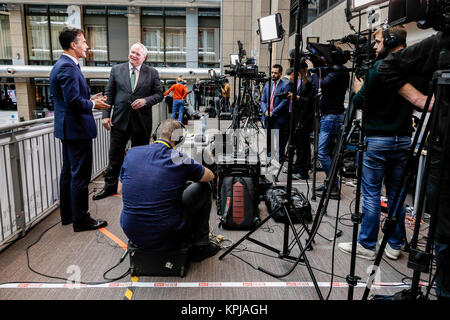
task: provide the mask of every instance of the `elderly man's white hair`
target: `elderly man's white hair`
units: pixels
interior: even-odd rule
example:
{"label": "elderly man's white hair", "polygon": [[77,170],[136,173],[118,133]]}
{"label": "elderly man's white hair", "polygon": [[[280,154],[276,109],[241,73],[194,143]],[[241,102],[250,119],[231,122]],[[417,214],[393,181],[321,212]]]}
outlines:
{"label": "elderly man's white hair", "polygon": [[148,52],[147,48],[142,43],[138,42],[136,43],[134,43],[130,48],[130,52],[131,50],[131,48],[135,46],[138,46],[142,48],[143,55],[146,56],[147,56]]}

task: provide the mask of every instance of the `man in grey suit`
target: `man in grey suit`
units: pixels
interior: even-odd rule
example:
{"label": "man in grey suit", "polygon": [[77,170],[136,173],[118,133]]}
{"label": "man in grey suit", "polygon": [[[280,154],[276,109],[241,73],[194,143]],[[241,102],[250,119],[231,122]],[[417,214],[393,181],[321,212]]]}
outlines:
{"label": "man in grey suit", "polygon": [[106,129],[111,131],[111,137],[109,155],[109,162],[105,179],[105,185],[103,190],[93,196],[93,200],[99,200],[114,194],[117,192],[118,179],[121,167],[124,160],[125,150],[127,143],[131,139],[132,147],[149,144],[152,127],[152,106],[163,100],[163,92],[160,84],[159,73],[155,69],[143,64],[147,56],[147,50],[145,46],[139,42],[131,46],[129,56],[129,62],[116,65],[112,67],[108,84],[105,91],[108,98],[107,103],[113,106],[112,117],[110,109],[103,111],[102,120],[103,125]]}

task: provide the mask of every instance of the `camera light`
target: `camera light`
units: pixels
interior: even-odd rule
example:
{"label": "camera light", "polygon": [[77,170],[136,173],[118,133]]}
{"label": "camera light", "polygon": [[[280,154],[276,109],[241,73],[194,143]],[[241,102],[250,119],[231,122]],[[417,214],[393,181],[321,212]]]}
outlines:
{"label": "camera light", "polygon": [[230,65],[232,66],[236,66],[239,62],[239,54],[231,54],[230,57]]}
{"label": "camera light", "polygon": [[283,37],[283,29],[281,23],[281,17],[280,13],[276,13],[276,14],[258,19],[260,39],[261,43],[265,43],[281,41]]}

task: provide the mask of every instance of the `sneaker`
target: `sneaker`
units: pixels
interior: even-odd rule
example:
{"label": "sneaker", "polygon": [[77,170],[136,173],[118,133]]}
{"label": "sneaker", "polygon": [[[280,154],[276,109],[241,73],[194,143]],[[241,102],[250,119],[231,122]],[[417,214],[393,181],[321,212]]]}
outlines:
{"label": "sneaker", "polygon": [[191,261],[194,262],[200,262],[206,259],[215,255],[220,251],[220,247],[214,244],[210,243],[210,244],[202,246],[193,247],[192,250]]}
{"label": "sneaker", "polygon": [[[376,256],[376,252],[365,248],[359,243],[357,243],[356,252],[356,256],[367,260],[375,260]],[[339,249],[344,252],[350,254],[352,253],[352,242],[348,242],[344,243],[339,243],[338,246]]]}
{"label": "sneaker", "polygon": [[[390,246],[389,242],[387,242],[386,245],[384,252],[388,258],[393,259],[391,260],[396,260],[400,257],[401,253],[401,250],[399,249],[395,249]],[[381,244],[382,240],[381,241],[380,239],[379,244]]]}
{"label": "sneaker", "polygon": [[315,191],[322,191],[326,189],[325,184],[323,184],[315,188]]}

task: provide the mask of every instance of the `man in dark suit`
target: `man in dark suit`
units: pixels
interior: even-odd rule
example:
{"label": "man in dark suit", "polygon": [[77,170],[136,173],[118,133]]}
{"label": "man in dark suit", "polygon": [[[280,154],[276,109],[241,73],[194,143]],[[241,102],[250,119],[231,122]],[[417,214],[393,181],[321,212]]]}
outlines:
{"label": "man in dark suit", "polygon": [[92,112],[93,109],[102,110],[110,108],[106,101],[107,97],[101,97],[101,92],[89,99],[89,88],[79,66],[78,59],[86,57],[87,44],[82,30],[73,28],[64,28],[59,35],[59,40],[64,52],[52,69],[50,76],[50,87],[55,105],[55,114],[54,119],[55,137],[61,139],[63,154],[63,164],[60,177],[60,213],[63,226],[73,223],[73,230],[77,232],[96,229],[106,226],[108,222],[101,220],[96,220],[90,217],[88,201],[88,186],[91,180],[92,168],[92,139],[96,138],[97,134],[96,126]]}
{"label": "man in dark suit", "polygon": [[143,64],[147,56],[147,50],[145,46],[139,42],[131,46],[129,56],[129,62],[116,65],[112,67],[108,84],[106,88],[107,103],[113,105],[113,113],[111,117],[111,109],[103,110],[102,121],[103,125],[106,129],[111,131],[111,135],[109,155],[109,163],[105,179],[105,185],[103,189],[92,198],[96,200],[102,199],[116,193],[117,189],[119,173],[124,160],[126,145],[131,138],[132,147],[149,144],[152,127],[152,106],[162,101],[163,95],[158,71],[144,64]]}
{"label": "man in dark suit", "polygon": [[269,96],[269,92],[268,83],[265,85],[260,103],[261,110],[263,114],[262,118],[262,122],[265,123],[266,119],[271,122],[270,129],[274,129],[274,136],[278,138],[278,154],[280,162],[285,158],[285,149],[289,134],[289,100],[276,96],[281,93],[289,92],[290,88],[290,83],[281,79],[283,69],[281,65],[276,64],[272,66],[271,75],[271,88],[270,99]]}

